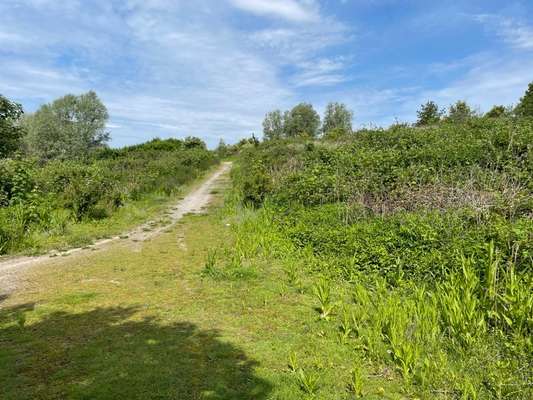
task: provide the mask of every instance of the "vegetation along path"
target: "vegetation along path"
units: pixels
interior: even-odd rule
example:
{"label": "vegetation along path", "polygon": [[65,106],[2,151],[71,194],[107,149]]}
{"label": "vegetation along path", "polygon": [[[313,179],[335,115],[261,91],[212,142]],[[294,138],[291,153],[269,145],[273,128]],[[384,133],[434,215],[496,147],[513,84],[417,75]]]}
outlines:
{"label": "vegetation along path", "polygon": [[98,250],[120,240],[128,240],[131,242],[140,242],[152,238],[175,223],[188,213],[197,213],[202,211],[206,207],[210,200],[212,191],[220,177],[227,173],[231,166],[231,162],[225,162],[206,180],[202,184],[173,206],[165,214],[165,225],[159,225],[154,221],[150,221],[138,227],[130,232],[97,241],[92,246],[76,247],[60,253],[56,251],[52,251],[44,255],[38,256],[6,257],[4,261],[0,256],[0,296],[4,297],[16,289],[20,275],[28,269],[34,266],[51,262],[51,258],[59,256],[65,257],[76,254],[83,254],[87,255],[89,252]]}

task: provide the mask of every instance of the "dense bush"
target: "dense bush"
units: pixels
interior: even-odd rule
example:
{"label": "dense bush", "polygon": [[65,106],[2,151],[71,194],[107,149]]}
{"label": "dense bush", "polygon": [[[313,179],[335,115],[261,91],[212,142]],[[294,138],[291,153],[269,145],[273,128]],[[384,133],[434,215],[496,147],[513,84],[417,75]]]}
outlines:
{"label": "dense bush", "polygon": [[169,195],[175,192],[184,184],[192,180],[216,162],[214,154],[206,149],[201,141],[191,138],[184,142],[176,139],[166,140],[156,140],[143,144],[120,149],[100,149],[92,159],[83,161],[65,160],[54,160],[44,164],[25,159],[8,159],[0,160],[0,254],[20,250],[31,246],[28,232],[37,230],[61,233],[68,221],[74,223],[89,219],[100,219],[105,218],[129,201],[138,200],[145,194],[154,193]]}
{"label": "dense bush", "polygon": [[282,265],[290,285],[302,292],[306,291],[305,282],[311,282],[320,320],[330,325],[348,351],[355,351],[355,363],[361,357],[392,369],[402,379],[407,393],[425,398],[496,399],[530,399],[532,394],[530,368],[533,362],[533,218],[533,121],[499,118],[472,117],[458,122],[445,121],[429,127],[394,126],[385,130],[366,130],[313,142],[270,140],[245,151],[233,174],[237,196],[254,209],[238,214],[236,251],[258,262],[266,257],[269,265]]}
{"label": "dense bush", "polygon": [[530,267],[532,254],[533,174],[533,123],[527,120],[491,119],[478,118],[459,124],[446,123],[426,128],[396,127],[386,130],[360,131],[333,143],[329,140],[316,143],[269,141],[243,155],[240,166],[235,173],[235,179],[245,201],[258,205],[267,198],[280,212],[279,227],[299,246],[312,248],[316,255],[344,264],[343,270],[349,268],[387,272],[396,265],[401,265],[405,273],[418,277],[435,276],[456,266],[459,252],[477,254],[480,248],[490,241],[495,241],[502,252],[513,256],[519,270]]}

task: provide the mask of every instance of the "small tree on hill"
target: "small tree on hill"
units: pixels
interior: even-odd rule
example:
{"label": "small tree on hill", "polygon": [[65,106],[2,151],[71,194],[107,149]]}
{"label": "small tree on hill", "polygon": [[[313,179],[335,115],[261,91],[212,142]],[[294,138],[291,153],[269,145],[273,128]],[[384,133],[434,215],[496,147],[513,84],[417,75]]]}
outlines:
{"label": "small tree on hill", "polygon": [[455,122],[462,123],[475,116],[475,112],[471,108],[465,101],[458,101],[449,107],[447,119],[450,121]]}
{"label": "small tree on hill", "polygon": [[334,132],[336,133],[329,136],[341,136],[344,134],[348,134],[352,132],[352,126],[353,112],[347,108],[346,104],[333,102],[335,103],[329,103],[326,108],[322,128],[322,133],[327,136],[329,132]]}
{"label": "small tree on hill", "polygon": [[499,118],[504,117],[510,115],[509,111],[505,106],[501,105],[496,105],[498,106],[493,106],[492,109],[487,112],[484,116],[487,118]]}
{"label": "small tree on hill", "polygon": [[284,114],[284,132],[287,137],[292,137],[303,136],[316,137],[320,126],[320,117],[311,104],[305,103],[301,103],[297,105],[290,111]]}
{"label": "small tree on hill", "polygon": [[266,114],[265,118],[263,122],[263,135],[266,140],[273,140],[282,138],[284,134],[283,118],[282,114],[280,110],[276,110]]}
{"label": "small tree on hill", "polygon": [[20,142],[23,134],[23,130],[19,123],[23,113],[22,105],[11,101],[0,94],[0,159],[8,156],[20,148]]}
{"label": "small tree on hill", "polygon": [[441,119],[443,113],[439,109],[438,105],[434,101],[429,101],[421,106],[420,109],[417,113],[418,118],[415,126],[423,126],[432,125],[438,123]]}
{"label": "small tree on hill", "polygon": [[517,115],[521,117],[533,117],[533,81],[528,86],[528,88],[524,95],[521,99],[515,110]]}
{"label": "small tree on hill", "polygon": [[190,149],[195,148],[206,149],[207,147],[204,141],[198,137],[188,136],[183,140],[183,144],[185,148]]}
{"label": "small tree on hill", "polygon": [[36,113],[25,120],[28,130],[28,142],[31,151],[43,159],[64,159],[86,157],[90,151],[103,146],[109,139],[109,135],[105,128],[109,116],[106,108],[93,91],[78,96],[72,95],[67,95],[41,107]]}
{"label": "small tree on hill", "polygon": [[220,158],[223,158],[228,156],[229,154],[229,146],[225,143],[224,139],[220,138],[219,143],[216,149],[216,152]]}

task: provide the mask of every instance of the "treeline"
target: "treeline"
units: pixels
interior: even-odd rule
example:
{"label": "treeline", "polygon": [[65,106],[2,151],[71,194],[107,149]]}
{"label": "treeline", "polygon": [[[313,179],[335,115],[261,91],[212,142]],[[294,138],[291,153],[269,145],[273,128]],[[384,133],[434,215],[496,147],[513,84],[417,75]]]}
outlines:
{"label": "treeline", "polygon": [[68,95],[43,106],[33,114],[25,115],[20,105],[0,95],[0,254],[32,249],[44,248],[50,237],[68,236],[74,225],[97,223],[108,218],[127,205],[150,196],[168,197],[218,161],[215,153],[207,150],[205,143],[200,139],[191,136],[183,140],[173,139],[164,140],[156,139],[143,144],[113,150],[106,145],[110,135],[104,130],[109,116],[106,108],[93,91],[79,96]]}
{"label": "treeline", "polygon": [[[300,103],[290,110],[284,112],[277,110],[267,113],[263,122],[263,135],[265,140],[300,137],[305,138],[314,138],[321,137],[325,139],[336,139],[352,133],[353,112],[343,103],[332,102],[327,105],[322,122],[320,116],[309,103]],[[434,125],[443,122],[462,123],[475,118],[518,118],[533,117],[533,83],[530,83],[526,92],[516,107],[510,106],[497,105],[484,114],[476,111],[464,101],[458,101],[454,104],[450,105],[447,109],[441,108],[433,101],[429,101],[421,106],[417,113],[417,120],[413,125],[418,127]],[[410,124],[398,124],[408,126]]]}

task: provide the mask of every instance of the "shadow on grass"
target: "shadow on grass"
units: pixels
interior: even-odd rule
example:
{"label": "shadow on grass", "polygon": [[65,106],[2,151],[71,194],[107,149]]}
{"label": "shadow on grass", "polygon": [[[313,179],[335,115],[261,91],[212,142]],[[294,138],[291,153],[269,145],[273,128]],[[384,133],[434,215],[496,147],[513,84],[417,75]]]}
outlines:
{"label": "shadow on grass", "polygon": [[255,361],[248,359],[242,350],[220,340],[217,331],[200,330],[195,325],[185,322],[163,325],[151,319],[137,320],[128,319],[137,312],[137,308],[105,308],[77,314],[58,312],[48,315],[38,323],[26,324],[25,314],[34,308],[32,303],[11,308],[0,310],[0,376],[2,399],[162,399],[265,399],[271,390],[271,385],[254,374]]}

